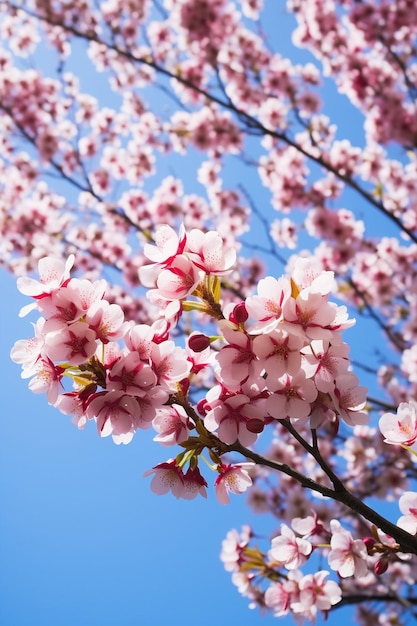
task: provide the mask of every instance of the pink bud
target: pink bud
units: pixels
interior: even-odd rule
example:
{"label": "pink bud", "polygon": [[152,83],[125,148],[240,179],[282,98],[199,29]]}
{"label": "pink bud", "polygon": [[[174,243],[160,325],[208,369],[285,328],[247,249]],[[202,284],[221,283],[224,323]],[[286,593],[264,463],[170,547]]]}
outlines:
{"label": "pink bud", "polygon": [[243,323],[248,319],[248,313],[244,302],[241,302],[234,307],[233,311],[229,317],[230,321],[231,321],[238,324]]}
{"label": "pink bud", "polygon": [[387,559],[383,557],[376,562],[374,566],[374,571],[376,575],[381,575],[387,571],[388,567],[389,564]]}
{"label": "pink bud", "polygon": [[202,398],[197,404],[197,410],[200,415],[205,416],[207,412],[208,404],[206,398]]}
{"label": "pink bud", "polygon": [[188,342],[189,348],[194,352],[201,352],[207,348],[210,344],[210,338],[202,334],[195,334],[190,336]]}
{"label": "pink bud", "polygon": [[369,536],[363,539],[363,541],[366,547],[368,554],[372,554],[372,549],[375,544],[376,543],[374,538]]}
{"label": "pink bud", "polygon": [[260,433],[263,431],[264,427],[264,423],[262,420],[258,419],[250,419],[246,424],[246,426],[247,430],[253,433]]}

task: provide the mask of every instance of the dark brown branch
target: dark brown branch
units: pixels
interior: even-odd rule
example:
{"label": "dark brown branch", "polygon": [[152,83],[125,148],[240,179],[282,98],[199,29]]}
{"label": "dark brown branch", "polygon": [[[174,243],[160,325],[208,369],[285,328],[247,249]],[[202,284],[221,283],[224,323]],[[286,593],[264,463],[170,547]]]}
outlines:
{"label": "dark brown branch", "polygon": [[285,464],[276,462],[266,458],[242,446],[238,441],[233,444],[225,447],[224,452],[236,452],[251,460],[258,465],[265,466],[285,474],[293,478],[303,487],[319,493],[343,504],[348,508],[363,517],[369,522],[394,539],[399,545],[401,550],[405,553],[417,554],[417,537],[412,535],[386,519],[347,490],[339,479],[329,467],[329,472],[333,477],[334,490],[322,485],[298,472]]}

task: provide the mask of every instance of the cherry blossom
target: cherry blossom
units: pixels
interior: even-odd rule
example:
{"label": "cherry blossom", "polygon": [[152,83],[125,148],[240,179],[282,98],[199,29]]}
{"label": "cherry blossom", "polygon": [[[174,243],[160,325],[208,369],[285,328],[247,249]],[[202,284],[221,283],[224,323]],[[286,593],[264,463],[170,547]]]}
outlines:
{"label": "cherry blossom", "polygon": [[314,619],[318,610],[327,611],[341,600],[342,594],[341,590],[338,584],[331,580],[326,580],[329,573],[323,570],[313,574],[306,574],[299,582],[299,586],[300,592],[299,601],[293,608],[294,612],[304,614]]}
{"label": "cherry blossom", "polygon": [[397,521],[398,526],[406,530],[410,533],[415,535],[417,532],[417,494],[413,492],[408,491],[403,493],[399,500],[399,506],[400,510],[403,514]]}
{"label": "cherry blossom", "polygon": [[271,547],[269,554],[270,558],[282,565],[291,570],[299,568],[306,561],[312,550],[312,545],[308,540],[297,538],[294,532],[286,525],[282,523],[279,535],[275,536],[272,540]]}
{"label": "cherry blossom", "polygon": [[189,420],[183,408],[177,404],[172,406],[157,410],[156,416],[153,420],[152,425],[158,434],[154,438],[154,440],[164,445],[168,446],[183,442],[188,438],[189,430],[188,426]]}
{"label": "cherry blossom", "polygon": [[409,446],[413,445],[417,438],[417,403],[412,400],[408,402],[403,402],[399,404],[396,415],[389,413],[384,413],[379,421],[379,427],[384,437],[384,442],[394,445],[405,445]]}
{"label": "cherry blossom", "polygon": [[50,357],[54,360],[61,361],[65,361],[73,365],[78,365],[84,362],[93,356],[97,348],[96,337],[96,333],[86,323],[79,321],[67,326],[60,326],[55,330],[50,330],[45,339],[47,350]]}
{"label": "cherry blossom", "polygon": [[252,484],[252,480],[248,471],[252,466],[251,462],[246,464],[232,465],[222,465],[219,470],[219,475],[215,480],[216,497],[221,504],[229,504],[229,498],[228,493],[240,494],[245,492]]}
{"label": "cherry blossom", "polygon": [[28,277],[20,277],[17,282],[18,288],[23,294],[37,298],[41,298],[49,294],[62,285],[69,279],[70,271],[75,259],[74,255],[70,255],[67,259],[65,263],[60,259],[45,257],[41,259],[38,264],[38,269],[40,280],[33,279]]}
{"label": "cherry blossom", "polygon": [[285,374],[274,381],[273,388],[273,392],[268,398],[266,402],[266,408],[269,414],[276,419],[295,418],[300,418],[307,417],[311,411],[311,404],[316,398],[318,393],[313,381],[306,378],[304,371],[300,370],[295,376],[290,376]]}
{"label": "cherry blossom", "polygon": [[358,577],[365,576],[368,570],[367,565],[367,552],[365,544],[361,539],[353,540],[350,532],[342,528],[341,524],[336,520],[331,520],[330,524],[332,535],[330,543],[331,549],[328,555],[329,566],[333,569],[337,571],[342,578],[353,576]]}
{"label": "cherry blossom", "polygon": [[184,484],[184,475],[180,467],[176,464],[175,460],[169,460],[155,466],[152,470],[145,472],[144,476],[154,474],[151,483],[151,488],[153,492],[159,495],[165,494],[171,491],[177,499],[182,497],[185,489]]}

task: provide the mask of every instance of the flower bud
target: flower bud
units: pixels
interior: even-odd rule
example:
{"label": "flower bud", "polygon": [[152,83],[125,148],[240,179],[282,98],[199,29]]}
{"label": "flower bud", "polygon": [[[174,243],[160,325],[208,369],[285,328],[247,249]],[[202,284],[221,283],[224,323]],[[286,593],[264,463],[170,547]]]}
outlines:
{"label": "flower bud", "polygon": [[246,423],[246,427],[249,432],[256,433],[260,433],[263,431],[264,427],[264,423],[262,420],[253,418],[255,419],[251,419]]}
{"label": "flower bud", "polygon": [[241,302],[235,306],[232,313],[229,318],[230,320],[231,321],[237,324],[244,323],[248,318],[248,313],[244,302]]}
{"label": "flower bud", "polygon": [[376,575],[381,575],[387,571],[389,563],[387,559],[383,557],[377,561],[374,566],[374,571]]}
{"label": "flower bud", "polygon": [[364,538],[363,541],[366,547],[367,551],[369,555],[373,554],[373,548],[375,544],[376,543],[374,538],[369,536],[368,536]]}
{"label": "flower bud", "polygon": [[189,337],[188,344],[190,349],[194,352],[201,352],[207,348],[210,344],[210,338],[203,334],[194,334]]}
{"label": "flower bud", "polygon": [[196,407],[199,414],[199,415],[204,416],[206,415],[207,411],[210,407],[208,407],[208,404],[206,398],[202,398],[202,399],[198,401]]}

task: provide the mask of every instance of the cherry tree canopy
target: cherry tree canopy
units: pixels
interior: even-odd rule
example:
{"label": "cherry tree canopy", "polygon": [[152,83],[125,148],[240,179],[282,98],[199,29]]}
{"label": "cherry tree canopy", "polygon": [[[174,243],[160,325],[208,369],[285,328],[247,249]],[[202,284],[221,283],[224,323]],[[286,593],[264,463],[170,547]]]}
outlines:
{"label": "cherry tree canopy", "polygon": [[[81,429],[95,423],[99,435],[126,445],[144,429],[154,428],[156,443],[176,449],[148,472],[152,491],[186,499],[207,495],[209,475],[220,504],[227,504],[230,494],[247,493],[249,506],[273,517],[270,537],[262,547],[251,527],[229,532],[220,555],[238,590],[260,609],[311,621],[349,603],[357,606],[358,623],[386,624],[393,614],[398,624],[416,615],[413,586],[417,569],[416,419],[417,403],[417,116],[416,9],[414,0],[376,1],[289,0],[287,4],[261,0],[69,1],[0,1],[0,227],[1,264],[17,276],[20,292],[34,300],[21,313],[38,312],[32,339],[17,341],[11,355],[34,392],[42,394]],[[292,41],[303,53],[283,54],[276,24],[285,10],[293,17]],[[356,315],[358,327],[375,329],[352,356],[347,342]],[[376,499],[395,502],[395,512],[386,517]],[[349,118],[337,114],[336,96]]]}

